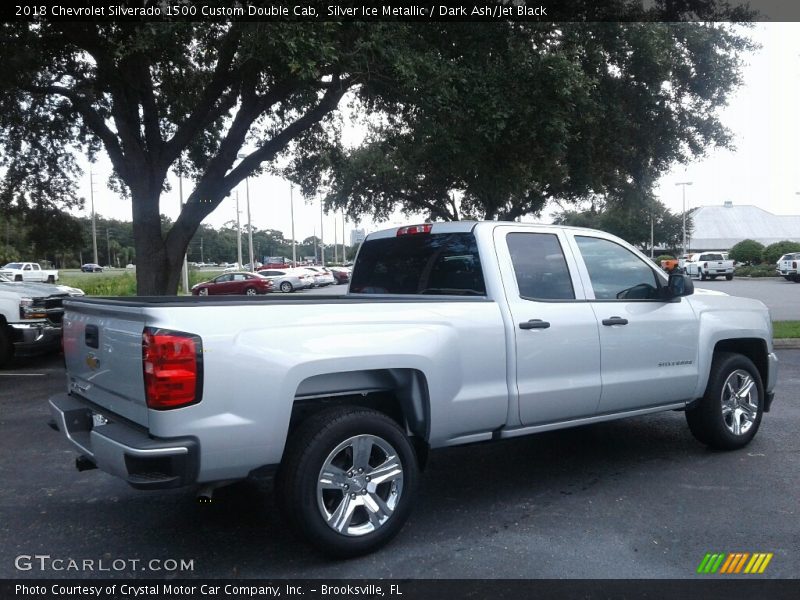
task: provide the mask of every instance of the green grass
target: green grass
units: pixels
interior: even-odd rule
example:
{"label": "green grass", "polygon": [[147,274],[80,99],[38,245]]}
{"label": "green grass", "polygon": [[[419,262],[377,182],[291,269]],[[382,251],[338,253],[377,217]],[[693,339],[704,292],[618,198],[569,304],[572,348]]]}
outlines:
{"label": "green grass", "polygon": [[74,273],[60,272],[59,283],[81,289],[89,296],[131,296],[135,295],[136,286],[135,273],[123,271],[112,271],[105,273],[84,273],[78,272]]}
{"label": "green grass", "polygon": [[[116,270],[99,273],[86,273],[76,270],[61,270],[58,283],[82,289],[87,296],[134,296],[136,292],[135,271]],[[222,271],[198,271],[190,270],[189,277],[190,287],[198,283],[212,279],[219,275]]]}
{"label": "green grass", "polygon": [[774,339],[800,338],[800,321],[775,321],[773,324],[774,333],[773,335]]}

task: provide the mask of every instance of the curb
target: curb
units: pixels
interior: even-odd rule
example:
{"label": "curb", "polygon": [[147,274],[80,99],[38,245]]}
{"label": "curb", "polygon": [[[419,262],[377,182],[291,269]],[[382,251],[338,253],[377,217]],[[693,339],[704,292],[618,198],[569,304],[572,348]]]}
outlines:
{"label": "curb", "polygon": [[800,338],[785,338],[783,339],[774,339],[773,344],[774,348],[779,349],[800,349]]}

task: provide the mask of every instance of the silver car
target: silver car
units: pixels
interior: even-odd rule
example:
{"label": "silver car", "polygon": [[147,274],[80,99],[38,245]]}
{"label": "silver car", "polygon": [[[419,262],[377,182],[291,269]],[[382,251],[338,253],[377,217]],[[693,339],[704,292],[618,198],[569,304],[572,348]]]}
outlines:
{"label": "silver car", "polygon": [[273,281],[273,290],[278,290],[285,293],[289,293],[294,291],[313,287],[314,282],[312,277],[291,270],[273,269],[265,269],[257,272],[261,276]]}

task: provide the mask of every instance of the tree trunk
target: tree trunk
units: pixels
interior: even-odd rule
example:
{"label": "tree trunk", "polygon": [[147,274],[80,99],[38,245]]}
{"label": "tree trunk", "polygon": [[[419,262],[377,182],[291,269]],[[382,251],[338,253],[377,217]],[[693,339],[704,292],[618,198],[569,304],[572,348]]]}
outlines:
{"label": "tree trunk", "polygon": [[133,229],[136,259],[137,296],[155,296],[176,295],[181,273],[183,255],[170,257],[161,230],[161,220],[159,212],[159,201],[160,191],[132,191],[133,219]]}

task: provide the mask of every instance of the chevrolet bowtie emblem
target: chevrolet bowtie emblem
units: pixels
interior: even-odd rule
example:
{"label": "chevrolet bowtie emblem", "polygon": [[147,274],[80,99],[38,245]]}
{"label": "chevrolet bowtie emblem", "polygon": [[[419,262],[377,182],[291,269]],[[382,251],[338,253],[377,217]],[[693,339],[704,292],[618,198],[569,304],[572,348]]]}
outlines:
{"label": "chevrolet bowtie emblem", "polygon": [[100,362],[98,358],[92,353],[87,355],[85,362],[90,369],[95,370],[98,368]]}

